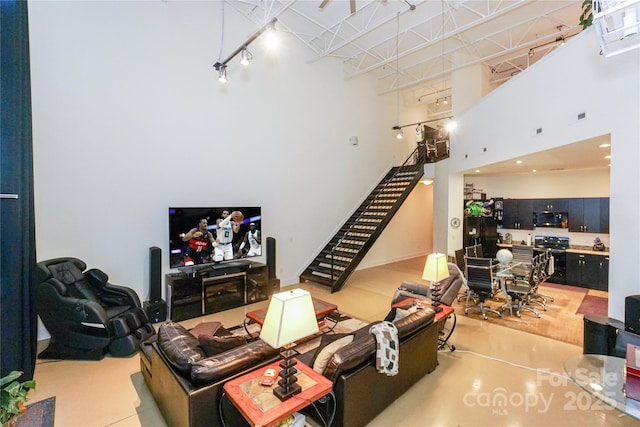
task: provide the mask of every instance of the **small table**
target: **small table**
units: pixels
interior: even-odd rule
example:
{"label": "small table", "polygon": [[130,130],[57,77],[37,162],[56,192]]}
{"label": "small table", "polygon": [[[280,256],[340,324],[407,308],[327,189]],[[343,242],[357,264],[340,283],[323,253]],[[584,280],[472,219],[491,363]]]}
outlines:
{"label": "small table", "polygon": [[[329,303],[312,297],[316,317],[319,321],[325,316],[337,310],[337,305]],[[267,311],[267,307],[246,313],[247,318],[261,326],[263,325]]]}
{"label": "small table", "polygon": [[625,384],[624,371],[626,359],[602,355],[588,354],[571,357],[564,362],[564,367],[571,380],[592,396],[602,401],[608,405],[640,421],[640,401],[625,397]]}
{"label": "small table", "polygon": [[296,365],[298,382],[303,391],[282,402],[273,394],[273,389],[277,386],[277,382],[269,387],[260,385],[259,381],[266,369],[272,368],[278,371],[280,362],[277,361],[269,365],[255,370],[225,383],[223,389],[231,401],[249,423],[255,426],[272,426],[290,415],[314,402],[332,391],[332,382],[309,367],[300,362]]}

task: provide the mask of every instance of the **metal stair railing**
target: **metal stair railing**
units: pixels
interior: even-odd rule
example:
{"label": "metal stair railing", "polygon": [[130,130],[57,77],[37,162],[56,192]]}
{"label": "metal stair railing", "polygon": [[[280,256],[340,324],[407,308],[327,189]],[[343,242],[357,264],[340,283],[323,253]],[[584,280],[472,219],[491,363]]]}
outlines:
{"label": "metal stair railing", "polygon": [[[369,202],[364,209],[361,209],[359,215],[354,218],[355,212],[350,219],[351,224],[347,230],[343,232],[337,243],[332,248],[330,254],[330,276],[332,291],[339,277],[336,278],[334,260],[336,249],[343,243],[358,221],[371,206],[375,202],[379,199],[380,195],[384,194],[384,191],[394,179],[401,174],[408,172],[414,172],[423,167],[426,160],[426,150],[419,145],[408,157],[401,166],[397,167],[396,171],[391,176],[386,178],[382,187],[376,186],[374,191],[378,191],[375,195]],[[344,274],[348,270],[340,271],[340,275]],[[394,203],[394,206],[397,202],[397,197]],[[360,204],[359,210],[362,206]],[[368,238],[370,240],[371,234]],[[351,263],[353,262],[353,257]]]}

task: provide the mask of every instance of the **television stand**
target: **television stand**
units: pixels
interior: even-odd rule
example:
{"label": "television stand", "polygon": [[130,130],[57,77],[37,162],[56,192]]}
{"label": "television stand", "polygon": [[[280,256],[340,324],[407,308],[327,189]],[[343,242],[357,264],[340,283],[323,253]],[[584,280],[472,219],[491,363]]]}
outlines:
{"label": "television stand", "polygon": [[274,293],[279,291],[279,279],[275,278],[269,279],[267,265],[261,263],[245,260],[239,260],[234,262],[215,264],[209,268],[196,270],[188,273],[183,271],[166,275],[166,288],[168,317],[175,322],[217,312],[268,299]]}

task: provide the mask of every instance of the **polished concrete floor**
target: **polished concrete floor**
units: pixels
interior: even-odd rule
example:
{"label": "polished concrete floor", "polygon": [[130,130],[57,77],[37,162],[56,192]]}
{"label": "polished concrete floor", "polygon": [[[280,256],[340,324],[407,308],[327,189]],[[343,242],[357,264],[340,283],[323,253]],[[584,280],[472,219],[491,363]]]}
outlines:
{"label": "polished concrete floor", "polygon": [[[570,381],[564,374],[563,363],[567,358],[582,354],[581,347],[561,342],[483,321],[477,316],[458,316],[458,322],[450,342],[455,345],[456,351],[440,351],[438,368],[408,390],[405,394],[368,425],[372,427],[408,426],[639,426],[640,422],[629,417],[595,399]],[[55,427],[130,426],[162,427],[166,425],[139,372],[138,355],[125,358],[105,358],[101,361],[38,361],[35,373],[37,388],[29,395],[32,402],[56,395]],[[341,311],[366,320],[380,320],[387,314],[394,291],[403,280],[415,280],[421,273],[424,259],[413,259],[356,272],[341,291],[333,294],[316,286],[303,284],[315,296],[338,305]],[[218,320],[228,326],[238,324],[244,319],[245,313],[267,304],[261,303],[182,322],[188,328],[204,320]],[[362,405],[367,406],[367,396],[362,396]],[[371,390],[371,393],[384,393],[384,390]],[[210,425],[217,425],[216,419]]]}

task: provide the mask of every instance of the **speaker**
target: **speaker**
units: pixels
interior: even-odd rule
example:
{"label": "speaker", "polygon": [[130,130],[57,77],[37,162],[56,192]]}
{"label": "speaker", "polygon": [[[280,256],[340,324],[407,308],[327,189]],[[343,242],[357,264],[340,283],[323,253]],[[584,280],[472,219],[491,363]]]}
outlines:
{"label": "speaker", "polygon": [[167,316],[167,303],[163,300],[158,301],[147,301],[143,303],[143,307],[149,319],[152,323],[157,323],[165,321]]}
{"label": "speaker", "polygon": [[633,295],[625,297],[625,330],[636,334],[640,334],[640,295]]}
{"label": "speaker", "polygon": [[607,317],[591,315],[584,315],[584,329],[583,354],[592,354],[609,355],[615,344],[616,331],[615,328],[609,325],[609,318]]}
{"label": "speaker", "polygon": [[153,246],[149,248],[149,287],[150,291],[149,298],[149,302],[157,302],[162,300],[161,293],[161,248]]}
{"label": "speaker", "polygon": [[276,242],[275,238],[267,237],[266,240],[266,260],[268,271],[268,279],[274,279],[276,276]]}

